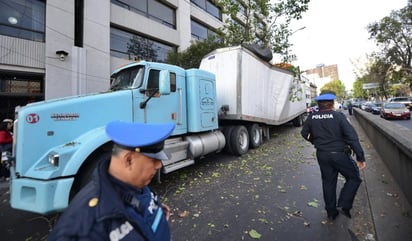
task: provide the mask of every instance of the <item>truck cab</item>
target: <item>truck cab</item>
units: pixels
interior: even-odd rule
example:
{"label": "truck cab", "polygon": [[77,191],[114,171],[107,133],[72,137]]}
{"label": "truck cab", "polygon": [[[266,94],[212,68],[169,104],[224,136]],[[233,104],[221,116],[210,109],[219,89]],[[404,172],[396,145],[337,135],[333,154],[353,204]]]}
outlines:
{"label": "truck cab", "polygon": [[[194,163],[194,159],[205,154],[205,149],[211,152],[221,150],[224,146],[224,136],[218,131],[215,83],[214,75],[205,71],[197,70],[185,70],[176,66],[159,63],[141,61],[120,68],[111,75],[111,89],[103,93],[96,93],[83,96],[75,96],[33,103],[17,109],[14,133],[13,164],[11,168],[11,207],[19,209],[44,214],[60,211],[66,208],[70,200],[89,179],[94,168],[99,161],[110,158],[111,142],[105,132],[105,126],[109,121],[117,120],[146,123],[165,123],[174,122],[177,126],[165,145],[165,151],[170,159],[161,170],[166,173]],[[214,147],[204,149],[205,139]]]}

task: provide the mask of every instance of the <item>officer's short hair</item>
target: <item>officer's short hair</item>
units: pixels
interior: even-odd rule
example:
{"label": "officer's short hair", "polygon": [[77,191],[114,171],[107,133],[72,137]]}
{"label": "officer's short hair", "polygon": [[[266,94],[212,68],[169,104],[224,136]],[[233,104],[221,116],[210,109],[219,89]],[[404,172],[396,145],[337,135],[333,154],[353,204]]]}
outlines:
{"label": "officer's short hair", "polygon": [[327,101],[318,101],[318,106],[320,110],[330,109],[334,107],[334,102],[333,100],[329,101],[329,100]]}

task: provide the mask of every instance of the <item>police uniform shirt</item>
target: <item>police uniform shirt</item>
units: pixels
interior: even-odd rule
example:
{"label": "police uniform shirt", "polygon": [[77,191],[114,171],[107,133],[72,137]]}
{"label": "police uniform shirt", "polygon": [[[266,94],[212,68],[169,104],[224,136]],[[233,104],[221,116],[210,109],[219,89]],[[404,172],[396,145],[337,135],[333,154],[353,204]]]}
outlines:
{"label": "police uniform shirt", "polygon": [[319,111],[309,115],[301,131],[303,138],[311,142],[318,151],[333,152],[343,152],[348,145],[350,146],[355,153],[358,161],[365,161],[363,150],[359,142],[358,136],[355,130],[343,113],[334,111]]}
{"label": "police uniform shirt", "polygon": [[[122,187],[120,193],[118,187],[119,182],[114,180],[107,172],[109,160],[100,162],[93,175],[93,179],[77,194],[59,220],[48,237],[48,241],[83,240],[87,240],[100,241],[104,240],[117,241],[165,241],[170,240],[170,230],[169,225],[162,210],[159,198],[146,187],[140,191],[129,189]],[[131,191],[139,201],[138,211],[126,203],[121,194],[124,191]]]}

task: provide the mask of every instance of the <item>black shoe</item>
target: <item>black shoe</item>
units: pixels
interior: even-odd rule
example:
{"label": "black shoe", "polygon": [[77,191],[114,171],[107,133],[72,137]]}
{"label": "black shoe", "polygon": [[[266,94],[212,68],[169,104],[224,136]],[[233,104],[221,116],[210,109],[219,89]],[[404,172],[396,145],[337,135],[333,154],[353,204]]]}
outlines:
{"label": "black shoe", "polygon": [[349,218],[351,218],[350,209],[348,209],[342,208],[342,211],[343,215],[344,215]]}
{"label": "black shoe", "polygon": [[340,213],[336,210],[332,211],[328,211],[328,220],[332,221],[336,219],[339,214]]}

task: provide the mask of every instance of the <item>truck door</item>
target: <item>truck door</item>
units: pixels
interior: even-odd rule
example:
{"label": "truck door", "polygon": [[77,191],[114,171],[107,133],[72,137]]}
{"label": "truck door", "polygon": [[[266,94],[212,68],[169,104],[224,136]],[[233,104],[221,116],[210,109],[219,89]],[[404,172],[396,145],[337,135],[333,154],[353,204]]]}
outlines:
{"label": "truck door", "polygon": [[169,72],[170,80],[170,95],[159,95],[159,76],[160,70],[156,69],[150,69],[148,75],[146,89],[144,93],[144,99],[146,100],[152,96],[153,96],[147,103],[143,111],[144,113],[144,121],[148,123],[156,123],[175,122],[176,128],[173,134],[182,134],[186,132],[187,125],[186,120],[186,101],[184,73],[176,73],[171,71]]}

